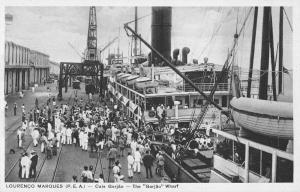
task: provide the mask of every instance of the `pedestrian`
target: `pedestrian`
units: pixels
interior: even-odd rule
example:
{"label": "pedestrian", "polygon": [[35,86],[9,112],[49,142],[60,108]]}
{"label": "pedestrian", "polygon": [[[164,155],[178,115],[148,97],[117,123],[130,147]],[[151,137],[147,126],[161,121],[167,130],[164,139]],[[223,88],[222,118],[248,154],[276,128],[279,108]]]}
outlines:
{"label": "pedestrian", "polygon": [[32,137],[34,146],[35,148],[38,144],[38,138],[40,137],[40,133],[39,133],[38,129],[34,129],[32,133]]}
{"label": "pedestrian", "polygon": [[14,116],[16,116],[17,112],[17,103],[15,102],[13,106]]}
{"label": "pedestrian", "polygon": [[34,177],[35,179],[36,175],[36,168],[38,161],[38,157],[37,153],[33,150],[31,152],[31,156],[30,161],[31,159],[31,164],[29,172],[29,176],[30,178]]}
{"label": "pedestrian", "polygon": [[133,170],[134,162],[134,158],[130,152],[128,152],[127,160],[128,166],[128,178],[131,179],[133,178]]}
{"label": "pedestrian", "polygon": [[22,155],[19,157],[19,170],[18,175],[21,180],[22,176],[22,168],[21,161],[25,152],[20,154]]}
{"label": "pedestrian", "polygon": [[87,172],[87,182],[93,182],[94,181],[93,166],[91,165],[90,164],[89,169]]}
{"label": "pedestrian", "polygon": [[164,162],[165,164],[164,160],[165,161],[163,156],[163,152],[162,151],[158,151],[160,152],[158,153],[156,158],[157,160],[157,168],[158,176],[159,174],[162,178],[164,175]]}
{"label": "pedestrian", "polygon": [[88,166],[84,166],[84,169],[81,174],[82,182],[87,182],[88,180]]}
{"label": "pedestrian", "polygon": [[120,155],[121,156],[123,157],[124,156],[125,142],[124,138],[122,137],[120,137],[119,141]]}
{"label": "pedestrian", "polygon": [[47,144],[47,138],[44,134],[43,132],[40,140],[41,144],[41,152],[44,153],[45,153],[45,149]]}
{"label": "pedestrian", "polygon": [[62,124],[61,122],[61,141],[62,145],[65,145],[66,143],[66,129],[63,122]]}
{"label": "pedestrian", "polygon": [[84,133],[83,130],[80,130],[79,133],[79,146],[82,147],[83,145],[83,137]]}
{"label": "pedestrian", "polygon": [[61,141],[61,132],[59,131],[57,131],[56,135],[57,145],[58,149],[59,148]]}
{"label": "pedestrian", "polygon": [[97,153],[97,150],[96,141],[93,133],[92,133],[88,140],[89,140],[89,142],[91,149],[92,154],[94,152],[94,148]]}
{"label": "pedestrian", "polygon": [[119,161],[116,161],[114,166],[112,170],[114,178],[114,181],[115,183],[119,181],[120,168],[119,163],[120,165]]}
{"label": "pedestrian", "polygon": [[103,174],[100,174],[99,177],[99,179],[95,179],[96,182],[100,183],[104,183],[104,178]]}
{"label": "pedestrian", "polygon": [[137,148],[135,153],[134,156],[135,161],[134,162],[134,170],[132,171],[140,173],[140,169],[141,159],[141,155],[139,151],[139,148]]}
{"label": "pedestrian", "polygon": [[72,136],[71,138],[72,134],[72,131],[70,127],[69,126],[66,130],[66,132],[67,144],[72,144]]}
{"label": "pedestrian", "polygon": [[78,176],[74,175],[72,177],[71,183],[77,183],[78,181],[77,177]]}
{"label": "pedestrian", "polygon": [[135,156],[135,154],[137,147],[137,142],[134,140],[132,140],[132,142],[130,144],[132,155]]}
{"label": "pedestrian", "polygon": [[38,99],[36,97],[35,104],[36,108],[38,108]]}
{"label": "pedestrian", "polygon": [[91,102],[93,97],[92,93],[89,93],[89,99]]}
{"label": "pedestrian", "polygon": [[104,144],[107,146],[108,150],[110,150],[110,148],[114,145],[111,139],[110,139]]}
{"label": "pedestrian", "polygon": [[83,144],[82,145],[82,150],[83,150],[87,151],[88,149],[88,133],[86,132],[84,132],[82,140]]}
{"label": "pedestrian", "polygon": [[79,146],[80,145],[79,142],[79,133],[78,128],[75,128],[73,131],[73,143],[75,143],[75,146]]}
{"label": "pedestrian", "polygon": [[155,160],[155,158],[151,155],[149,149],[148,151],[147,149],[146,154],[143,158],[142,160],[146,170],[146,178],[149,178],[149,173],[151,178],[152,178],[152,169],[153,163]]}
{"label": "pedestrian", "polygon": [[54,96],[52,100],[53,101],[52,104],[55,108],[56,105],[56,101]]}
{"label": "pedestrian", "polygon": [[110,169],[115,162],[115,160],[117,156],[117,150],[114,146],[114,144],[110,149],[108,153],[108,156],[107,157],[109,161],[109,167]]}
{"label": "pedestrian", "polygon": [[25,112],[25,107],[24,103],[21,107],[23,115]]}
{"label": "pedestrian", "polygon": [[29,177],[29,173],[31,162],[30,158],[28,157],[28,153],[24,153],[24,154],[21,160],[22,172],[22,178],[24,178],[28,179]]}
{"label": "pedestrian", "polygon": [[22,128],[19,128],[17,132],[17,137],[18,147],[21,148],[22,148],[22,144],[24,137],[24,130],[23,132]]}

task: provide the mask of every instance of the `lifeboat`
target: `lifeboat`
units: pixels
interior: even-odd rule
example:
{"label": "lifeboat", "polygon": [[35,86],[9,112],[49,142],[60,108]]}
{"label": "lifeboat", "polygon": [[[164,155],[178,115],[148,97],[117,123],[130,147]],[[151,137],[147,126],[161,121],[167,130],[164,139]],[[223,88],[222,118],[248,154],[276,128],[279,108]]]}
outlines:
{"label": "lifeboat", "polygon": [[232,115],[236,124],[244,128],[253,132],[268,136],[277,137],[284,139],[293,139],[293,103],[284,102],[272,101],[241,97],[242,98],[238,98],[234,97],[230,102],[230,106],[232,110]]}
{"label": "lifeboat", "polygon": [[117,79],[126,73],[117,73],[116,76]]}
{"label": "lifeboat", "polygon": [[155,81],[154,82],[150,80],[151,81],[145,81],[139,82],[141,81],[136,81],[135,86],[137,89],[141,89],[154,88],[158,87],[159,83]]}
{"label": "lifeboat", "polygon": [[117,74],[117,81],[119,81],[120,83],[120,81],[123,77],[127,77],[131,74],[122,73],[118,73],[120,74]]}
{"label": "lifeboat", "polygon": [[119,79],[119,82],[120,80],[123,84],[124,83],[126,82],[126,78],[132,75],[130,74],[126,74],[122,75]]}
{"label": "lifeboat", "polygon": [[132,75],[126,78],[126,80],[128,85],[133,85],[136,81],[137,78],[138,80],[139,76],[137,75]]}
{"label": "lifeboat", "polygon": [[135,87],[139,89],[142,89],[146,86],[144,86],[146,82],[151,82],[151,79],[147,77],[140,77],[136,79],[134,85],[135,83]]}

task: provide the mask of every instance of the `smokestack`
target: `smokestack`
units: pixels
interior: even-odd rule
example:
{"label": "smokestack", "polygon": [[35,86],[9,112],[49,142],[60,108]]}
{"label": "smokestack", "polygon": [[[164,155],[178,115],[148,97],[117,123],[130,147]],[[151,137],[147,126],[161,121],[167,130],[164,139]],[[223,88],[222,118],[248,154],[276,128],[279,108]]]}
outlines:
{"label": "smokestack", "polygon": [[193,59],[193,64],[198,64],[198,60],[197,59]]}
{"label": "smokestack", "polygon": [[179,49],[174,49],[173,52],[173,59],[177,61],[178,59],[179,51],[180,53]]}
{"label": "smokestack", "polygon": [[[152,12],[151,37],[151,46],[153,47],[159,52],[166,58],[170,61],[171,59],[171,37],[172,17],[172,8],[170,7],[152,7]],[[156,67],[162,60],[157,58],[159,57],[156,54],[152,53],[152,63],[153,61]]]}
{"label": "smokestack", "polygon": [[185,64],[187,64],[187,56],[190,51],[191,50],[187,47],[184,47],[182,50],[182,62]]}

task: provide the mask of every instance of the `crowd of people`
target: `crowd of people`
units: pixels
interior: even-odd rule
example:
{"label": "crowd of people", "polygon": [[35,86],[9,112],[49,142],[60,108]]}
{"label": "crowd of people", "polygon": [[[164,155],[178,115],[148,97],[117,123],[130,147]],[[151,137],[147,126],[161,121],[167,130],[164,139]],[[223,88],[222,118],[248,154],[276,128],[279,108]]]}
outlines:
{"label": "crowd of people", "polygon": [[[93,97],[82,98],[78,99],[76,94],[76,98],[72,99],[66,103],[57,105],[54,97],[49,97],[45,105],[40,105],[36,98],[35,107],[27,113],[24,104],[22,107],[22,125],[17,132],[17,139],[18,147],[23,148],[24,138],[26,134],[32,137],[34,147],[40,147],[42,153],[45,153],[47,159],[51,159],[57,152],[58,148],[62,145],[73,145],[79,148],[83,151],[88,151],[91,153],[96,153],[102,151],[106,151],[109,164],[115,182],[124,182],[125,166],[122,167],[119,159],[127,154],[127,164],[128,180],[132,179],[135,173],[140,175],[141,171],[141,164],[145,165],[146,175],[147,178],[152,178],[152,169],[155,162],[159,171],[163,177],[163,164],[164,159],[162,153],[155,152],[151,151],[150,147],[151,143],[150,138],[145,131],[141,130],[129,119],[122,112],[114,101],[107,103],[114,108],[109,108],[105,101],[93,100]],[[20,170],[19,178],[27,178],[36,176],[36,170],[37,158],[35,161],[36,151],[30,153],[24,152],[19,162]],[[99,178],[95,178],[93,171],[93,166],[85,166],[80,177],[80,182],[104,182],[103,174],[99,175]],[[72,183],[78,181],[77,175],[73,175]],[[157,154],[156,158],[153,156]]]}

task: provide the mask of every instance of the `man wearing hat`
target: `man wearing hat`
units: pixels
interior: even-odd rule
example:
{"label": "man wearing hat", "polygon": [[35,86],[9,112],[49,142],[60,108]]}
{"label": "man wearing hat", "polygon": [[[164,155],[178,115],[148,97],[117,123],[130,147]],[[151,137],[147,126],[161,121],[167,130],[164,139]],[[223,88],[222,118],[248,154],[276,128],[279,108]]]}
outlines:
{"label": "man wearing hat", "polygon": [[27,153],[24,153],[22,158],[21,159],[22,174],[22,178],[24,178],[28,179],[29,177],[29,171],[31,163],[31,162],[30,158],[29,158]]}
{"label": "man wearing hat", "polygon": [[115,165],[112,170],[114,178],[114,181],[115,183],[119,181],[120,166],[120,164],[118,160],[115,162]]}
{"label": "man wearing hat", "polygon": [[37,151],[32,150],[31,152],[31,156],[30,161],[31,159],[31,164],[29,172],[29,177],[36,177],[36,168],[38,161],[38,156],[36,152]]}

